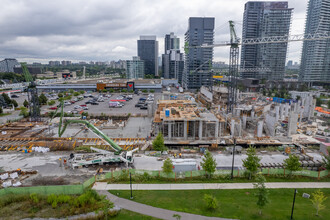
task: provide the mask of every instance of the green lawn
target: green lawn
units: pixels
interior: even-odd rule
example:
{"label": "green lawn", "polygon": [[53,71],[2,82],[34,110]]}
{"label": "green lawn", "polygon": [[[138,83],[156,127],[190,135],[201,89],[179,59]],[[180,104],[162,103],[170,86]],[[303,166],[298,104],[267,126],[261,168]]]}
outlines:
{"label": "green lawn", "polygon": [[[237,190],[187,190],[181,191],[177,190],[169,191],[133,191],[134,201],[157,207],[178,211],[192,213],[207,216],[213,216],[229,218],[242,219],[290,219],[294,189],[270,189],[269,198],[271,202],[264,208],[262,216],[258,215],[258,208],[256,205],[256,200],[253,189],[241,189]],[[324,203],[326,208],[320,212],[320,217],[315,216],[315,210],[310,200],[302,197],[303,192],[311,194],[316,189],[298,189],[295,206],[294,215],[294,220],[319,219],[329,219],[330,213],[330,189],[321,189],[328,198]],[[220,204],[218,208],[214,211],[206,210],[203,199],[204,194],[210,194],[215,196]],[[110,192],[121,197],[126,198],[130,198],[130,191],[119,191],[111,190]]]}
{"label": "green lawn", "polygon": [[152,217],[133,212],[128,210],[122,209],[118,215],[109,219],[120,220],[125,220],[129,219],[136,220],[157,220],[157,218]]}
{"label": "green lawn", "polygon": [[[142,179],[136,180],[134,179],[134,175],[132,175],[132,182],[135,183],[161,184],[174,183],[242,183],[255,182],[254,178],[250,180],[246,178],[242,177],[236,177],[232,180],[229,178],[215,178],[209,179],[202,177],[179,179],[173,180],[175,179],[157,178],[152,178],[148,180],[144,180]],[[267,182],[330,182],[330,176],[323,177],[318,180],[315,178],[300,176],[291,176],[293,177],[285,176],[277,176],[269,175],[271,176],[264,175],[264,178],[265,176]],[[130,183],[128,178],[125,180],[118,179],[112,178],[114,179],[106,179],[101,181],[106,182],[110,183],[109,184],[113,183],[117,183],[128,184]]]}

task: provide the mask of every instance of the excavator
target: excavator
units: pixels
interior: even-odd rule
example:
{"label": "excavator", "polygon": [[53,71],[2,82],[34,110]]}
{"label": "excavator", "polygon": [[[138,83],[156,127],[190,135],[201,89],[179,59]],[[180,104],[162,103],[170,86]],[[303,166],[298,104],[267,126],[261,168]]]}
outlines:
{"label": "excavator", "polygon": [[[77,155],[71,154],[70,157],[69,162],[71,162],[72,168],[93,166],[98,165],[108,165],[112,163],[124,162],[128,165],[133,163],[134,161],[133,157],[133,153],[139,149],[137,148],[131,151],[123,151],[123,149],[96,127],[87,120],[69,119],[63,119],[63,113],[64,101],[61,101],[60,106],[61,109],[59,126],[58,133],[59,137],[61,137],[69,124],[83,124],[92,132],[107,143],[115,152],[112,152],[92,147],[90,149],[98,153],[90,154],[75,154]],[[53,118],[55,117],[58,109],[55,112]]]}

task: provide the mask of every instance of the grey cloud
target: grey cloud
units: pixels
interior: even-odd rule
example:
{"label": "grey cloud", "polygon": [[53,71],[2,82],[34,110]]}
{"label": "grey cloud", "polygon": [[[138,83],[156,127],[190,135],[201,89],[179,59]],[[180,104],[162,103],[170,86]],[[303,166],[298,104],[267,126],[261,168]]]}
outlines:
{"label": "grey cloud", "polygon": [[[95,60],[129,59],[136,54],[136,41],[140,35],[149,34],[157,35],[160,46],[160,55],[163,51],[163,38],[166,33],[173,32],[180,37],[182,43],[188,24],[188,18],[194,16],[216,17],[215,42],[229,40],[228,20],[232,20],[242,22],[245,0],[165,0],[69,0],[46,1],[42,0],[2,0],[2,6],[0,10],[0,57],[14,57],[24,59],[48,60],[52,59]],[[295,8],[294,13],[300,18],[305,16],[307,0],[289,0],[289,7]],[[228,48],[215,48],[215,60],[228,60]],[[236,28],[240,36],[242,26],[238,24]],[[300,20],[296,23],[303,27],[304,21]],[[295,28],[293,32],[301,32],[302,28]],[[295,44],[292,49],[297,50]],[[297,53],[291,53],[297,57]]]}

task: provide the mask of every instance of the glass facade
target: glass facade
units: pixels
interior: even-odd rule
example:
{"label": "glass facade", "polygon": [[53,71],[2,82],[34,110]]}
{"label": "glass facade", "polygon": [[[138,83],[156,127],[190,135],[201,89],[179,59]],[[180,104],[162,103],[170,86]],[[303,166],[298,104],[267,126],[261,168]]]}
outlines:
{"label": "glass facade", "polygon": [[130,79],[144,78],[144,61],[140,60],[140,58],[138,57],[133,57],[133,60],[127,60],[126,63],[126,70],[127,78]]}
{"label": "glass facade", "polygon": [[[289,35],[290,25],[291,23],[292,9],[288,7],[288,2],[255,2],[251,1],[246,3],[243,18],[243,24],[242,39],[270,37],[273,36],[282,36]],[[283,79],[285,71],[285,65],[287,50],[287,43],[266,43],[268,44],[243,45],[241,51],[241,69],[253,69],[249,72],[244,70],[241,74],[241,77],[246,78],[254,78],[272,80],[279,80]]]}
{"label": "glass facade", "polygon": [[[299,79],[306,82],[325,81],[330,81],[330,38],[325,40],[304,41],[301,59],[301,64],[300,68]],[[330,0],[309,0],[307,11],[307,15],[305,27],[305,34],[310,34],[326,32],[330,32]]]}
{"label": "glass facade", "polygon": [[156,41],[156,36],[140,36],[140,40],[138,40],[137,45],[138,51],[138,55],[143,62],[144,60],[144,74],[147,75],[154,75],[158,76],[158,41]]}
{"label": "glass facade", "polygon": [[213,45],[214,41],[214,29],[215,19],[208,17],[190,17],[189,20],[188,30],[185,34],[185,44],[190,48],[185,50],[185,63],[182,80],[183,87],[186,89],[200,89],[201,86],[212,86],[212,72],[211,72],[213,56],[213,48],[194,48],[194,46],[201,46],[202,44],[206,44]]}

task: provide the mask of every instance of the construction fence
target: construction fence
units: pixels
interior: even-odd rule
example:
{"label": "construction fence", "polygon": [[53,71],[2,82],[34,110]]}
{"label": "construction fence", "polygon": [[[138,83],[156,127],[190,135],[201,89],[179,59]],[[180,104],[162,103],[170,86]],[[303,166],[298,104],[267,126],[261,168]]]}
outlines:
{"label": "construction fence", "polygon": [[9,194],[29,194],[34,193],[47,195],[54,194],[72,194],[70,195],[77,194],[82,194],[86,188],[92,185],[95,181],[95,177],[93,176],[82,184],[76,185],[65,185],[45,186],[25,187],[12,187],[8,188],[0,189],[0,196],[6,195]]}
{"label": "construction fence", "polygon": [[[147,175],[152,177],[156,177],[174,179],[178,178],[179,179],[185,178],[202,177],[208,174],[203,170],[190,171],[173,173],[167,174],[162,171],[138,170],[132,169],[127,170],[112,171],[102,176],[98,177],[98,180],[114,178],[120,178],[125,179],[129,178],[129,173],[131,173],[132,177],[139,176]],[[265,175],[281,175],[286,176],[284,175],[304,176],[319,179],[328,175],[330,173],[326,170],[322,171],[315,171],[307,170],[295,171],[291,172],[291,171],[285,169],[269,168],[263,168],[258,171]],[[229,169],[227,170],[216,170],[212,175],[216,177],[221,176],[231,175],[231,170]],[[237,169],[232,172],[235,177],[243,177],[246,170],[237,170]]]}

